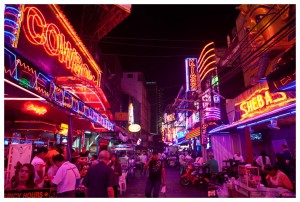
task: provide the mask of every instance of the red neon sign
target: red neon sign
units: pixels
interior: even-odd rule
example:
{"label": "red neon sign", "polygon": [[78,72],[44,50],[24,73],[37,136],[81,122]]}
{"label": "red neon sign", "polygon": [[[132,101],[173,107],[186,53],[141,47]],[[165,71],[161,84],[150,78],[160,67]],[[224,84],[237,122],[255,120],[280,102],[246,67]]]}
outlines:
{"label": "red neon sign", "polygon": [[47,109],[46,108],[41,106],[41,107],[31,104],[29,104],[26,109],[29,111],[32,111],[39,115],[44,115],[47,111]]}
{"label": "red neon sign", "polygon": [[56,24],[51,23],[47,23],[43,15],[40,10],[35,7],[27,7],[24,13],[24,24],[23,28],[25,35],[29,42],[35,45],[41,45],[44,49],[47,54],[51,56],[56,56],[60,63],[64,64],[66,69],[68,69],[73,74],[79,77],[82,77],[90,81],[97,83],[97,80],[86,63],[84,63],[82,58],[78,51],[74,48],[70,42],[65,40],[65,35],[61,33],[60,29],[58,28]]}

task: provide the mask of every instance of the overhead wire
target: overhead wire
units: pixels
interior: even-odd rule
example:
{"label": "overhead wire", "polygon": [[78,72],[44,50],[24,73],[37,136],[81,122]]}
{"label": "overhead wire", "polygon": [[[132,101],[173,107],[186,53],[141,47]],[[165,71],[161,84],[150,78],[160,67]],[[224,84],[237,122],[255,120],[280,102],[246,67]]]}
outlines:
{"label": "overhead wire", "polygon": [[[231,78],[239,71],[240,71],[240,67],[245,63],[250,60],[253,60],[257,58],[267,51],[267,49],[279,41],[285,36],[288,34],[285,34],[279,38],[275,41],[274,41],[270,44],[268,46],[267,45],[271,40],[272,42],[273,38],[280,34],[282,30],[284,30],[288,25],[287,25],[284,27],[271,38],[262,45],[261,48],[258,49],[253,52],[249,51],[249,55],[246,55],[244,60],[237,64],[236,65],[228,74],[223,77],[223,82],[226,81]],[[264,31],[270,26],[272,25],[272,23],[279,18],[283,13],[283,9],[288,9],[288,7],[284,7],[286,8],[282,8],[280,12],[278,12],[278,15],[273,17],[257,34],[256,37],[253,37],[253,40],[249,41],[247,39],[247,35],[244,36],[240,43],[248,44],[247,45],[248,46]],[[235,54],[238,56],[240,55],[241,51],[239,51]],[[247,46],[245,44],[244,47],[239,48],[245,50],[245,46]],[[254,29],[258,24],[257,24],[252,28]],[[272,19],[274,21],[270,23]],[[268,47],[263,48],[264,46],[266,46]],[[294,30],[290,30],[288,31],[292,31]],[[222,71],[221,69],[220,74]],[[248,69],[250,68],[249,66]]]}

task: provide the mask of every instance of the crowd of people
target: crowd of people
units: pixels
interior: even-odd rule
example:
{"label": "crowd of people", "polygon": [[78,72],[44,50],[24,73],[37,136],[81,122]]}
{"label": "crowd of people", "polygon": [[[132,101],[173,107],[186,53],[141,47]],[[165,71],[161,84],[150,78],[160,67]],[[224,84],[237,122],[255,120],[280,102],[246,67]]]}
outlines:
{"label": "crowd of people", "polygon": [[90,155],[84,146],[80,153],[78,148],[72,149],[72,156],[70,161],[66,160],[66,150],[62,145],[58,145],[58,147],[49,149],[45,147],[37,147],[30,162],[22,165],[19,161],[15,167],[15,174],[9,183],[5,186],[5,190],[14,190],[19,191],[55,187],[56,191],[56,197],[65,198],[71,198],[76,197],[76,188],[80,186],[85,188],[83,195],[86,197],[118,197],[119,179],[123,171],[119,158],[125,158],[129,161],[133,159],[140,163],[141,174],[146,175],[149,168],[149,178],[145,192],[145,197],[150,197],[153,190],[153,197],[158,197],[159,189],[161,184],[165,185],[164,163],[160,158],[167,158],[156,152],[151,153],[144,151],[140,153],[135,153],[131,155],[128,153],[120,153],[119,155],[115,153],[110,153],[106,150],[102,150],[98,155]]}
{"label": "crowd of people", "polygon": [[[135,166],[140,169],[141,176],[145,176],[149,170],[145,191],[145,197],[158,197],[161,186],[165,186],[166,182],[165,166],[171,165],[169,161],[173,157],[175,160],[175,167],[179,168],[181,174],[183,174],[184,170],[188,164],[200,165],[201,167],[206,168],[210,174],[218,173],[220,166],[212,153],[208,153],[208,158],[206,162],[201,153],[193,156],[187,151],[174,153],[141,151],[140,153],[110,153],[103,149],[98,155],[90,155],[86,148],[82,148],[81,153],[76,147],[73,151],[71,161],[66,161],[65,152],[62,148],[52,149],[49,150],[45,147],[38,147],[30,163],[22,164],[19,163],[15,166],[16,172],[10,183],[5,186],[5,190],[25,190],[27,189],[56,187],[57,197],[76,197],[76,188],[80,185],[85,187],[84,197],[118,197],[119,180],[123,172],[126,172],[118,159],[126,158],[128,162],[133,161]],[[282,152],[276,154],[276,160],[272,161],[265,151],[261,151],[260,155],[253,160],[253,165],[259,167],[262,181],[267,187],[282,187],[290,190],[294,190],[294,186],[290,178],[294,161],[289,151],[287,150],[286,145],[282,145]],[[245,163],[244,157],[238,152],[231,157],[237,162]]]}

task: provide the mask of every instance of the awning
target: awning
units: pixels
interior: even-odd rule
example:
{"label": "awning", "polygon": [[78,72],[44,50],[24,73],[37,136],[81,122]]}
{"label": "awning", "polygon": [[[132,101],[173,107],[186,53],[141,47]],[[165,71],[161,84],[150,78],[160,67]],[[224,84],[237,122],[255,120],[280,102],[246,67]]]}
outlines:
{"label": "awning", "polygon": [[[256,125],[269,123],[271,119],[278,119],[278,120],[280,124],[278,125],[282,125],[291,124],[288,118],[287,117],[296,115],[296,103],[294,103],[284,107],[278,108],[270,112],[259,115],[242,121],[238,121],[231,124],[222,125],[209,131],[208,133],[210,134],[224,132],[229,132],[232,130],[245,128],[246,126],[250,126],[252,127]],[[294,122],[291,123],[294,124]]]}
{"label": "awning", "polygon": [[191,139],[195,137],[200,136],[200,127],[198,127],[194,129],[193,130],[186,134],[186,139]]}

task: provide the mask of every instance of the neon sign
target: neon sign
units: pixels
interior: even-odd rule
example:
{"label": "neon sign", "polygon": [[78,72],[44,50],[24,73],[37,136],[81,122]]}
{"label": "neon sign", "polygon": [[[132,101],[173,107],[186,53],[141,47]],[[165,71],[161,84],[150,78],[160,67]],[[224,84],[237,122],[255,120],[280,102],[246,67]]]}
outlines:
{"label": "neon sign", "polygon": [[133,105],[134,104],[130,103],[128,109],[128,124],[131,124],[129,125],[134,124],[134,118]]}
{"label": "neon sign", "polygon": [[166,123],[171,122],[175,120],[175,113],[169,114],[165,113],[164,116],[164,122]]}
{"label": "neon sign", "polygon": [[197,58],[187,58],[186,60],[185,58],[186,72],[186,92],[191,91],[196,91],[197,89],[197,81],[196,70]]}
{"label": "neon sign", "polygon": [[37,106],[33,104],[29,104],[26,108],[28,111],[32,111],[36,113],[38,115],[44,115],[47,111],[47,109],[46,108],[41,106],[42,107]]}
{"label": "neon sign", "polygon": [[235,104],[240,110],[242,114],[241,117],[241,121],[242,120],[248,117],[251,117],[259,113],[261,113],[265,112],[268,108],[273,107],[278,107],[278,105],[282,105],[283,104],[287,101],[291,101],[291,99],[288,99],[286,93],[282,92],[270,93],[267,87],[254,92],[250,97],[243,101],[239,103]]}
{"label": "neon sign", "polygon": [[[29,65],[22,61],[21,57],[16,55],[8,49],[4,48],[5,63],[4,70],[5,78],[17,81],[21,86],[21,83],[26,84],[29,91],[27,92],[34,92],[53,103],[81,116],[88,119],[93,122],[100,125],[104,128],[109,130],[113,130],[114,126],[110,121],[101,114],[97,112],[93,109],[64,89],[58,86],[46,76],[38,70],[34,68],[34,66]],[[37,112],[42,112],[45,110],[35,108],[32,106],[28,109]]]}
{"label": "neon sign", "polygon": [[30,84],[30,82],[25,78],[21,78],[19,82],[20,87],[21,86],[24,86],[25,88],[29,88]]}
{"label": "neon sign", "polygon": [[218,76],[217,75],[213,77],[212,80],[211,84],[212,86],[216,86],[219,85],[218,80]]}
{"label": "neon sign", "polygon": [[20,31],[20,27],[22,15],[21,15],[23,7],[23,6],[19,4],[16,4],[12,5],[5,5],[4,22],[4,30],[5,42],[6,42],[10,44],[14,47],[16,47],[18,43],[18,40]]}
{"label": "neon sign", "polygon": [[73,75],[84,78],[97,84],[97,79],[95,75],[91,71],[89,66],[83,62],[82,56],[78,52],[72,45],[70,41],[67,41],[65,36],[57,26],[56,24],[51,23],[47,23],[46,20],[40,10],[35,7],[27,7],[24,12],[24,21],[23,30],[28,41],[35,45],[39,45],[43,47],[45,51],[48,55],[57,57],[60,63],[64,64],[65,68],[69,70]]}
{"label": "neon sign", "polygon": [[[210,42],[212,43],[208,43],[202,50],[198,60],[197,66],[197,70],[199,74],[199,81],[202,82],[207,75],[214,70],[217,70],[215,57],[214,50],[214,42]],[[207,48],[212,47],[209,49]]]}

